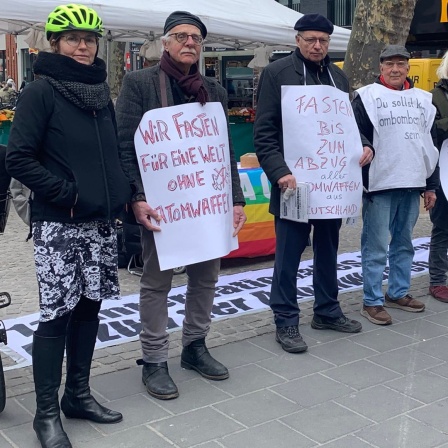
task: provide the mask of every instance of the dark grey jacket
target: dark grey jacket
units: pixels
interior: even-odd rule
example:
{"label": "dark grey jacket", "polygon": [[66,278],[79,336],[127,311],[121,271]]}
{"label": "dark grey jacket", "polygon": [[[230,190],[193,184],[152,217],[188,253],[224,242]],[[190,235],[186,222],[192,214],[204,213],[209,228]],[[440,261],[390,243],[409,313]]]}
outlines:
{"label": "dark grey jacket", "polygon": [[[320,66],[312,62],[304,60],[297,48],[294,53],[284,58],[271,63],[263,71],[260,78],[257,95],[257,107],[254,128],[254,145],[258,159],[272,186],[269,212],[276,216],[280,215],[280,191],[277,182],[281,177],[292,173],[285,162],[284,157],[281,103],[281,85],[332,85],[327,71],[330,71],[337,88],[345,92],[349,92],[349,83],[345,74],[326,57]],[[305,83],[303,68],[306,63],[307,78]]]}
{"label": "dark grey jacket", "polygon": [[[436,130],[437,138],[437,146],[440,152],[443,141],[448,138],[448,80],[442,79],[437,84],[435,88],[431,92],[433,96],[433,103],[437,110],[435,118],[434,126]],[[432,222],[439,227],[445,230],[448,230],[448,202],[441,185],[437,191],[436,189],[437,199],[434,208],[430,210],[430,217]]]}
{"label": "dark grey jacket", "polygon": [[[134,135],[143,115],[149,110],[163,107],[160,94],[159,65],[152,67],[129,73],[124,78],[123,85],[116,106],[116,115],[121,159],[123,168],[130,180],[133,191],[133,198],[144,193],[143,185],[134,146]],[[233,204],[245,205],[245,201],[241,186],[232,143],[230,137],[230,130],[228,125],[230,145],[230,152],[232,183],[232,192]],[[210,78],[203,77],[205,87],[208,93],[210,101],[219,101],[223,106],[224,111],[227,117],[227,95],[225,89],[214,80]],[[175,105],[171,84],[167,81],[167,101],[169,106]]]}

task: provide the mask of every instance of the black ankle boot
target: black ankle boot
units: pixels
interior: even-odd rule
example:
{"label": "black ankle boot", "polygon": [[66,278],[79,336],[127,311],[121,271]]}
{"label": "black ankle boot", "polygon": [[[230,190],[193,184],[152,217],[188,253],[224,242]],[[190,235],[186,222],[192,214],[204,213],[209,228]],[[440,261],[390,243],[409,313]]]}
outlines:
{"label": "black ankle boot", "polygon": [[143,366],[142,373],[142,380],[148,393],[149,394],[157,399],[166,400],[177,398],[179,394],[177,387],[173,381],[169,374],[167,362],[151,363],[144,362],[141,358],[136,363]]}
{"label": "black ankle boot", "polygon": [[226,367],[211,356],[205,344],[205,338],[202,338],[191,343],[183,348],[181,356],[181,366],[182,368],[195,370],[204,377],[211,380],[223,380],[229,378],[229,373]]}
{"label": "black ankle boot", "polygon": [[33,423],[33,427],[35,431],[42,448],[73,448],[62,426],[60,415],[58,392],[61,382],[62,370],[62,366],[65,344],[65,336],[49,338],[39,336],[34,334],[32,350],[33,364],[33,372],[35,387],[37,408],[35,417]]}
{"label": "black ankle boot", "polygon": [[90,392],[89,381],[91,364],[99,323],[98,319],[97,321],[87,322],[74,321],[69,323],[67,337],[67,373],[65,391],[61,401],[61,409],[67,418],[73,418],[84,419],[99,423],[116,423],[122,420],[122,414],[116,411],[108,409],[97,402]]}

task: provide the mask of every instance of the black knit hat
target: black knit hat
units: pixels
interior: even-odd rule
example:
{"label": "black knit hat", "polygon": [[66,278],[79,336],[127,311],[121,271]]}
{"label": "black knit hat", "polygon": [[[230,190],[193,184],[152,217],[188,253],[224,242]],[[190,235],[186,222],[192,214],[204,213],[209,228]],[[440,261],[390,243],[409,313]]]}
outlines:
{"label": "black knit hat", "polygon": [[319,31],[327,33],[330,35],[332,34],[334,29],[334,24],[325,17],[319,14],[305,14],[295,23],[294,29],[298,31]]}
{"label": "black knit hat", "polygon": [[203,38],[205,38],[207,34],[207,28],[198,16],[192,14],[186,11],[176,11],[171,13],[166,20],[164,28],[164,35],[173,28],[178,25],[185,24],[190,24],[196,26],[200,31]]}

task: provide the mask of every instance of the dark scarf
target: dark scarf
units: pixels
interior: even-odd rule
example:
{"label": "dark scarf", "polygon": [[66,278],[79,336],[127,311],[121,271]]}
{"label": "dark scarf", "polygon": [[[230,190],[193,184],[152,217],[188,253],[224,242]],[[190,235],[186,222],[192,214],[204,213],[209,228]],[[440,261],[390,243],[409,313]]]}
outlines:
{"label": "dark scarf", "polygon": [[170,77],[176,80],[182,91],[187,95],[195,97],[196,101],[201,103],[201,105],[205,105],[208,100],[208,94],[204,86],[203,81],[198,68],[198,64],[193,64],[188,75],[185,75],[176,65],[170,57],[168,52],[164,51],[160,61],[160,68]]}
{"label": "dark scarf", "polygon": [[45,52],[39,52],[38,57],[35,62],[33,68],[34,72],[38,77],[46,79],[63,97],[78,107],[85,110],[98,110],[107,106],[110,100],[110,92],[109,87],[105,81],[107,76],[106,66],[103,60],[95,58],[93,65],[86,65],[78,62],[72,58],[60,54]]}

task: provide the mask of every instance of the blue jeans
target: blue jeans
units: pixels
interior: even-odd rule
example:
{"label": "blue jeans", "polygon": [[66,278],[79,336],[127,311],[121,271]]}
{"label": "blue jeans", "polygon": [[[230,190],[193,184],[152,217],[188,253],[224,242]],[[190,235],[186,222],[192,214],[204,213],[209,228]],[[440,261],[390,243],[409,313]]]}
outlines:
{"label": "blue jeans", "polygon": [[414,250],[412,242],[412,234],[419,215],[420,195],[418,190],[396,190],[363,197],[363,226],[361,238],[361,246],[364,302],[366,306],[384,305],[384,298],[382,290],[383,276],[387,261],[387,252],[389,243],[389,274],[387,295],[392,299],[399,299],[407,295],[410,285],[412,261],[413,263]]}

